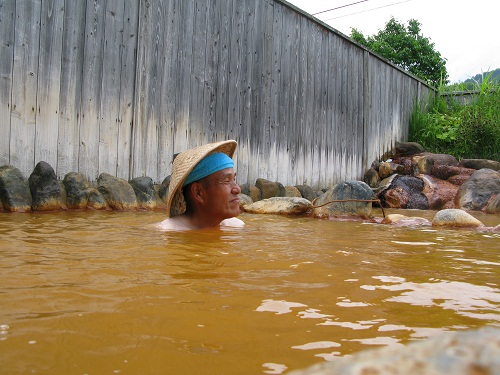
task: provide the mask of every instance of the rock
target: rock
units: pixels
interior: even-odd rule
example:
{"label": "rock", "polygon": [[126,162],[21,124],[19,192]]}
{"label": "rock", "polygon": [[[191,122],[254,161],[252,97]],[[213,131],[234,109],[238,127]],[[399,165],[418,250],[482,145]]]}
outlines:
{"label": "rock", "polygon": [[294,215],[299,215],[307,213],[311,208],[311,202],[305,198],[289,197],[272,197],[244,206],[244,210],[245,212],[261,214],[271,214]]}
{"label": "rock", "polygon": [[285,186],[285,197],[295,197],[302,198],[302,196],[299,190],[294,186]]}
{"label": "rock", "polygon": [[485,212],[487,213],[496,214],[500,214],[500,194],[496,194],[498,195],[493,196],[487,203],[484,209]]}
{"label": "rock", "polygon": [[432,221],[432,225],[435,226],[456,227],[475,228],[483,226],[482,222],[477,219],[465,211],[460,209],[445,209],[436,213]]}
{"label": "rock", "polygon": [[[348,182],[343,182],[338,184],[316,199],[313,206],[323,206],[314,209],[313,215],[317,217],[340,216],[358,216],[364,218],[368,218],[371,216],[372,202],[363,202],[367,200],[374,200],[375,198],[374,194],[370,187],[365,182],[359,181],[350,181]],[[328,204],[329,202],[338,200],[359,200],[361,201],[348,202],[335,202]]]}
{"label": "rock", "polygon": [[459,166],[467,168],[476,169],[474,170],[485,169],[491,169],[496,171],[500,171],[500,162],[498,161],[489,160],[485,159],[464,159],[459,162]]}
{"label": "rock", "polygon": [[4,210],[8,212],[31,212],[32,199],[30,191],[27,183],[19,169],[8,165],[0,167],[0,201]]}
{"label": "rock", "polygon": [[118,178],[106,173],[102,173],[97,180],[99,193],[101,193],[112,210],[134,210],[138,208],[138,202],[133,188],[126,180]]}
{"label": "rock", "polygon": [[277,183],[265,179],[259,178],[256,181],[255,186],[261,191],[261,195],[262,199],[268,199],[266,198],[276,197],[280,196],[280,188]]}
{"label": "rock", "polygon": [[413,175],[423,174],[432,175],[432,168],[439,165],[458,166],[458,162],[456,158],[451,155],[445,154],[423,153],[414,156],[412,160]]}
{"label": "rock", "polygon": [[312,202],[317,196],[316,194],[310,186],[306,185],[295,185],[295,186],[299,191],[300,192],[302,197]]}
{"label": "rock", "polygon": [[424,185],[423,181],[416,177],[402,175],[398,175],[393,179],[389,188],[379,196],[381,201],[386,203],[390,207],[395,208],[418,209],[427,210],[429,206],[427,198],[423,193]]}
{"label": "rock", "polygon": [[459,175],[464,176],[468,179],[475,171],[474,169],[466,168],[457,166],[443,165],[434,165],[431,170],[431,175],[432,175],[442,180],[447,180],[452,177]]}
{"label": "rock", "polygon": [[406,375],[410,374],[417,375],[462,375],[485,374],[498,375],[500,366],[500,329],[493,327],[485,327],[472,331],[465,331],[447,332],[429,339],[410,343],[406,345],[390,346],[358,352],[352,355],[339,358],[331,362],[321,362],[303,370],[289,371],[287,375],[373,375],[377,374]]}
{"label": "rock", "polygon": [[262,199],[261,191],[254,185],[246,183],[247,184],[244,184],[240,185],[241,191],[241,193],[249,196],[252,200],[254,202],[258,201]]}
{"label": "rock", "polygon": [[169,175],[163,180],[158,189],[158,197],[166,204],[168,190],[171,176]]}
{"label": "rock", "polygon": [[109,207],[104,196],[100,193],[98,189],[94,188],[90,188],[88,191],[88,205],[87,207],[92,209],[99,210],[107,210]]}
{"label": "rock", "polygon": [[85,209],[88,204],[88,194],[90,186],[86,178],[82,173],[71,172],[66,174],[63,180],[63,184],[65,188],[66,192],[66,205],[68,209]]}
{"label": "rock", "polygon": [[398,166],[399,165],[391,162],[382,162],[380,164],[378,173],[381,179],[384,179],[395,173],[396,173]]}
{"label": "rock", "polygon": [[425,151],[423,147],[419,144],[415,142],[397,142],[395,147],[396,155],[406,156],[421,153]]}
{"label": "rock", "polygon": [[238,196],[240,200],[239,204],[241,209],[245,210],[244,209],[244,207],[253,203],[253,201],[251,197],[245,194],[241,193]]}
{"label": "rock", "polygon": [[380,222],[383,224],[391,224],[401,226],[430,226],[431,222],[425,218],[415,217],[409,217],[404,215],[398,214],[389,214]]}
{"label": "rock", "polygon": [[491,197],[500,193],[500,172],[489,169],[482,169],[474,172],[468,180],[463,184],[460,187],[455,198],[455,203],[457,207],[469,210],[481,210],[486,204]]}
{"label": "rock", "polygon": [[373,168],[369,168],[365,173],[364,176],[363,181],[368,184],[371,188],[376,188],[379,184],[381,180],[379,173]]}
{"label": "rock", "polygon": [[459,187],[449,182],[441,180],[431,176],[425,175],[417,175],[418,178],[423,181],[424,185],[423,193],[427,199],[429,209],[434,210],[439,210],[449,208],[455,208],[454,199]]}
{"label": "rock", "polygon": [[452,184],[458,186],[460,186],[467,181],[470,177],[469,175],[456,175],[451,177],[447,179],[447,181]]}
{"label": "rock", "polygon": [[58,181],[55,173],[52,167],[48,163],[41,161],[36,166],[29,178],[29,186],[32,198],[32,210],[37,211],[50,211],[63,209],[64,207],[61,200],[61,187]]}
{"label": "rock", "polygon": [[277,187],[278,187],[278,193],[277,197],[285,197],[286,195],[286,189],[284,185],[279,182],[275,182]]}
{"label": "rock", "polygon": [[156,192],[154,188],[153,180],[149,177],[138,177],[129,181],[129,183],[132,187],[135,193],[139,207],[139,208],[147,210],[152,210],[156,209],[157,205]]}

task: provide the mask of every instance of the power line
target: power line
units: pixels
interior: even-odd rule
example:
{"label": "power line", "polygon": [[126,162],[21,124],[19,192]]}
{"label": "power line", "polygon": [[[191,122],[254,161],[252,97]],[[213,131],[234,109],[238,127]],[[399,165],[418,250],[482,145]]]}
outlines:
{"label": "power line", "polygon": [[378,7],[366,10],[353,13],[341,16],[339,16],[323,20],[322,21],[324,22],[329,21],[331,20],[345,17],[358,14],[367,12],[371,11],[388,7],[412,1],[413,0],[404,0],[406,1],[401,1],[396,3],[390,4],[383,6]]}
{"label": "power line", "polygon": [[367,0],[361,0],[356,2],[344,5],[334,8],[322,11],[315,13],[311,14],[314,15],[316,15],[327,12],[334,10],[335,10],[350,6],[364,2],[369,1]]}

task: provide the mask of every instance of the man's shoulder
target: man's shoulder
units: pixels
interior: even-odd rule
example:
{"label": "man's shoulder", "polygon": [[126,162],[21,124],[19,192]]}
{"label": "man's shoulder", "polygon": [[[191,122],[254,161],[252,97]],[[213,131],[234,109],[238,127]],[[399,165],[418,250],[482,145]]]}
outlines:
{"label": "man's shoulder", "polygon": [[245,223],[241,220],[236,217],[231,217],[233,218],[224,219],[220,224],[221,226],[234,227],[244,227],[245,225]]}

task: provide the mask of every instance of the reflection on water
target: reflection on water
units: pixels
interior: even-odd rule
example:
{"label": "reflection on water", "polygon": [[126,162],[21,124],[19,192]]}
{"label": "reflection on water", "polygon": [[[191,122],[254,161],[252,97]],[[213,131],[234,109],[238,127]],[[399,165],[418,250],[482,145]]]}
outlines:
{"label": "reflection on water", "polygon": [[[37,214],[0,214],[0,373],[79,374],[106,373],[130,373],[279,374],[375,346],[400,345],[444,332],[490,325],[500,326],[500,238],[498,234],[424,227],[404,228],[374,224],[256,215],[241,215],[247,226],[243,229],[209,230],[179,233],[156,232],[149,225],[164,219],[161,212],[65,212]],[[490,226],[500,223],[499,216],[479,217]],[[419,211],[416,216],[433,214]]]}

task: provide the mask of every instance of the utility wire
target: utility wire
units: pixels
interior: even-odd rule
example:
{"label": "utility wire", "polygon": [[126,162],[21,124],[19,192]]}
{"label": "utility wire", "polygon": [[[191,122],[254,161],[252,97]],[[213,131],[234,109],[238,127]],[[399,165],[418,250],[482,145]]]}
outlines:
{"label": "utility wire", "polygon": [[412,1],[413,0],[404,0],[406,1],[402,1],[395,3],[389,4],[387,5],[374,8],[349,14],[335,17],[323,20],[322,21],[324,22],[329,21],[331,20],[345,17],[358,14],[367,12],[371,11],[388,7]]}
{"label": "utility wire", "polygon": [[335,10],[350,6],[364,2],[369,1],[367,0],[361,0],[356,2],[344,5],[334,8],[322,11],[315,13],[311,14],[314,15],[316,15],[327,12],[334,10]]}

